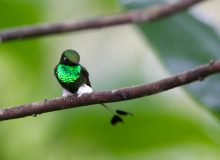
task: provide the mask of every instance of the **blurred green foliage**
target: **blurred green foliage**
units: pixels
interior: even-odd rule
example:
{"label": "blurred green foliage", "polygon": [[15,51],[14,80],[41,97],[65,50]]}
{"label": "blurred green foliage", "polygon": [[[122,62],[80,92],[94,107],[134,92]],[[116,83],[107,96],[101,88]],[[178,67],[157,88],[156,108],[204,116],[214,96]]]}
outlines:
{"label": "blurred green foliage", "polygon": [[[161,60],[166,68],[173,74],[182,72],[190,69],[201,64],[208,63],[213,60],[220,58],[219,54],[220,50],[220,46],[219,45],[220,39],[219,35],[217,31],[214,27],[212,21],[202,15],[196,14],[196,11],[189,13],[187,11],[178,13],[173,16],[163,19],[149,23],[141,23],[137,26],[154,49],[155,52]],[[219,105],[220,104],[219,93],[220,88],[218,84],[220,80],[220,76],[218,75],[212,77],[208,77],[208,80],[201,83],[196,83],[187,85],[186,90],[200,103],[204,105],[212,111],[219,115],[220,108]],[[145,0],[124,0],[124,5],[130,9],[134,9],[152,6],[152,4]],[[153,2],[160,4],[161,0],[157,0]],[[161,1],[170,2],[170,0],[163,0]]]}
{"label": "blurred green foliage", "polygon": [[[175,159],[181,160],[196,159],[204,160],[217,159],[220,155],[220,132],[219,121],[179,88],[153,96],[130,101],[108,104],[115,108],[122,108],[134,113],[134,117],[127,117],[124,124],[113,127],[109,122],[111,115],[98,105],[43,114],[36,117],[31,117],[1,122],[0,129],[0,159],[7,160],[43,159],[48,160],[75,159],[140,159],[168,160]],[[1,92],[0,103],[1,107],[12,106],[41,100],[47,98],[60,96],[61,90],[53,75],[53,68],[59,60],[61,52],[65,49],[70,48],[76,49],[81,55],[82,64],[89,70],[92,84],[95,90],[104,90],[144,83],[158,79],[168,75],[155,56],[149,49],[141,34],[131,25],[119,27],[65,34],[33,39],[21,40],[0,44],[0,88]],[[121,11],[117,1],[109,1],[93,0],[85,1],[57,0],[53,1],[15,0],[10,1],[0,0],[0,28],[7,28],[38,23],[55,22],[82,19],[88,17]]]}
{"label": "blurred green foliage", "polygon": [[[201,64],[209,63],[212,59],[213,60],[220,58],[219,54],[220,50],[219,41],[220,43],[220,38],[216,31],[211,27],[201,22],[196,19],[191,15],[187,13],[181,13],[169,18],[159,21],[148,24],[140,24],[140,28],[144,33],[151,44],[155,47],[155,51],[168,69],[170,71],[173,73],[177,73],[185,71],[190,69]],[[219,85],[220,75],[215,75],[215,76],[207,78],[207,81],[203,81],[203,83],[197,83],[187,86],[187,91],[197,100],[202,104],[206,105],[210,109],[215,112],[219,113],[220,108],[219,107],[220,102],[219,95]],[[172,36],[169,34],[172,33]]]}

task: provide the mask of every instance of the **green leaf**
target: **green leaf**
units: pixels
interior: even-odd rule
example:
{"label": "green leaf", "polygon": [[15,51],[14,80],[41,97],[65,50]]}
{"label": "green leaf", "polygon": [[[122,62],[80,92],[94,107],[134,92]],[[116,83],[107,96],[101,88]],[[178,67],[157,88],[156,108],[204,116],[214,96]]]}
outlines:
{"label": "green leaf", "polygon": [[[166,68],[173,74],[188,70],[202,64],[207,63],[211,60],[219,59],[220,55],[220,38],[216,31],[210,26],[200,21],[193,16],[187,12],[182,12],[172,16],[161,19],[153,22],[147,23],[142,23],[138,25],[138,27],[148,41],[153,47],[155,52],[159,57]],[[220,78],[219,74],[208,78],[204,81],[194,83],[186,86],[186,90],[199,102],[212,109],[212,111],[220,111],[220,84],[219,86]],[[126,6],[130,8],[134,8],[136,7],[131,7],[132,1]],[[145,8],[149,2],[145,1]],[[143,8],[143,1],[141,1],[141,5]],[[137,4],[134,5],[138,6]]]}

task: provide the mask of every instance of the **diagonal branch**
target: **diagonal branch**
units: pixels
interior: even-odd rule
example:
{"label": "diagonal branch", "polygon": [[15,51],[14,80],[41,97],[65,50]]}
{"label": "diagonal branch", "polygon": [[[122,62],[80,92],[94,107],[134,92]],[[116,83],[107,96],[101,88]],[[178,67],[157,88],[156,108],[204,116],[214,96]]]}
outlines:
{"label": "diagonal branch", "polygon": [[110,91],[96,92],[88,94],[84,94],[80,97],[73,95],[66,97],[60,98],[56,98],[39,102],[34,102],[34,103],[17,106],[10,108],[6,108],[0,109],[0,120],[4,120],[24,117],[49,112],[66,109],[71,108],[79,107],[96,104],[114,102],[129,100],[146,96],[148,96],[162,92],[176,87],[190,83],[194,81],[201,80],[210,75],[220,72],[220,60],[216,61],[212,61],[208,64],[203,65],[189,71],[178,74],[158,81],[152,83],[135,86]]}
{"label": "diagonal branch", "polygon": [[150,9],[139,10],[133,11],[128,12],[115,15],[106,16],[89,19],[77,22],[60,23],[29,26],[24,27],[14,28],[3,31],[0,32],[0,42],[3,42],[11,40],[20,39],[43,36],[73,31],[77,31],[82,30],[99,28],[103,27],[107,27],[125,24],[131,23],[146,22],[152,21],[175,13],[183,10],[199,2],[203,1],[205,0],[182,0],[174,4],[172,4],[162,5],[158,7]]}

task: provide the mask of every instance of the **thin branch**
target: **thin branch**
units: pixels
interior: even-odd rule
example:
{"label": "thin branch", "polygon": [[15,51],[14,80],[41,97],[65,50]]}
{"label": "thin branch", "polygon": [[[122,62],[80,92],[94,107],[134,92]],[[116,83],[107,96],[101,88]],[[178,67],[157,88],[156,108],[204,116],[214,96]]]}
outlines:
{"label": "thin branch", "polygon": [[20,39],[43,36],[48,35],[62,33],[66,32],[84,30],[89,29],[93,29],[97,28],[114,26],[119,25],[131,23],[146,22],[152,21],[175,13],[183,10],[199,2],[203,1],[205,0],[183,0],[174,4],[160,5],[162,6],[150,9],[148,9],[132,11],[115,15],[106,16],[89,19],[77,22],[60,23],[29,26],[11,29],[10,29],[0,32],[0,42],[3,42],[11,40]]}
{"label": "thin branch", "polygon": [[41,101],[42,102],[34,102],[34,103],[17,106],[10,108],[6,108],[0,109],[0,120],[4,120],[18,118],[35,115],[43,113],[72,108],[86,106],[96,104],[114,102],[129,100],[146,96],[148,96],[168,90],[176,87],[190,83],[194,81],[201,80],[210,75],[220,72],[220,60],[216,61],[213,61],[208,64],[200,66],[196,68],[189,71],[185,72],[163,79],[152,83],[135,86],[110,91],[96,92],[89,94],[84,94],[80,97],[73,95],[66,97],[61,97],[53,99]]}

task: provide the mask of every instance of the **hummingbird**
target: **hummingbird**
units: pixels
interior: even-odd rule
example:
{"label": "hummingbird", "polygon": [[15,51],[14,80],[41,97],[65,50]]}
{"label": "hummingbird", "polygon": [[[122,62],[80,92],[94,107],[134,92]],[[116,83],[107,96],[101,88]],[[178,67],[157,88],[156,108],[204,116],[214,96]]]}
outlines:
{"label": "hummingbird", "polygon": [[[66,49],[62,54],[59,62],[56,66],[54,70],[54,74],[59,83],[62,87],[63,88],[63,92],[62,96],[66,96],[74,94],[78,95],[80,97],[82,94],[87,93],[92,93],[93,91],[89,78],[89,74],[85,67],[79,64],[80,59],[80,55],[74,50],[70,49]],[[111,120],[111,124],[114,125],[120,122],[123,122],[123,120],[120,116],[131,115],[131,113],[125,111],[119,110],[113,110],[103,103],[101,103],[102,106],[106,108],[109,112],[111,112],[113,116]]]}

